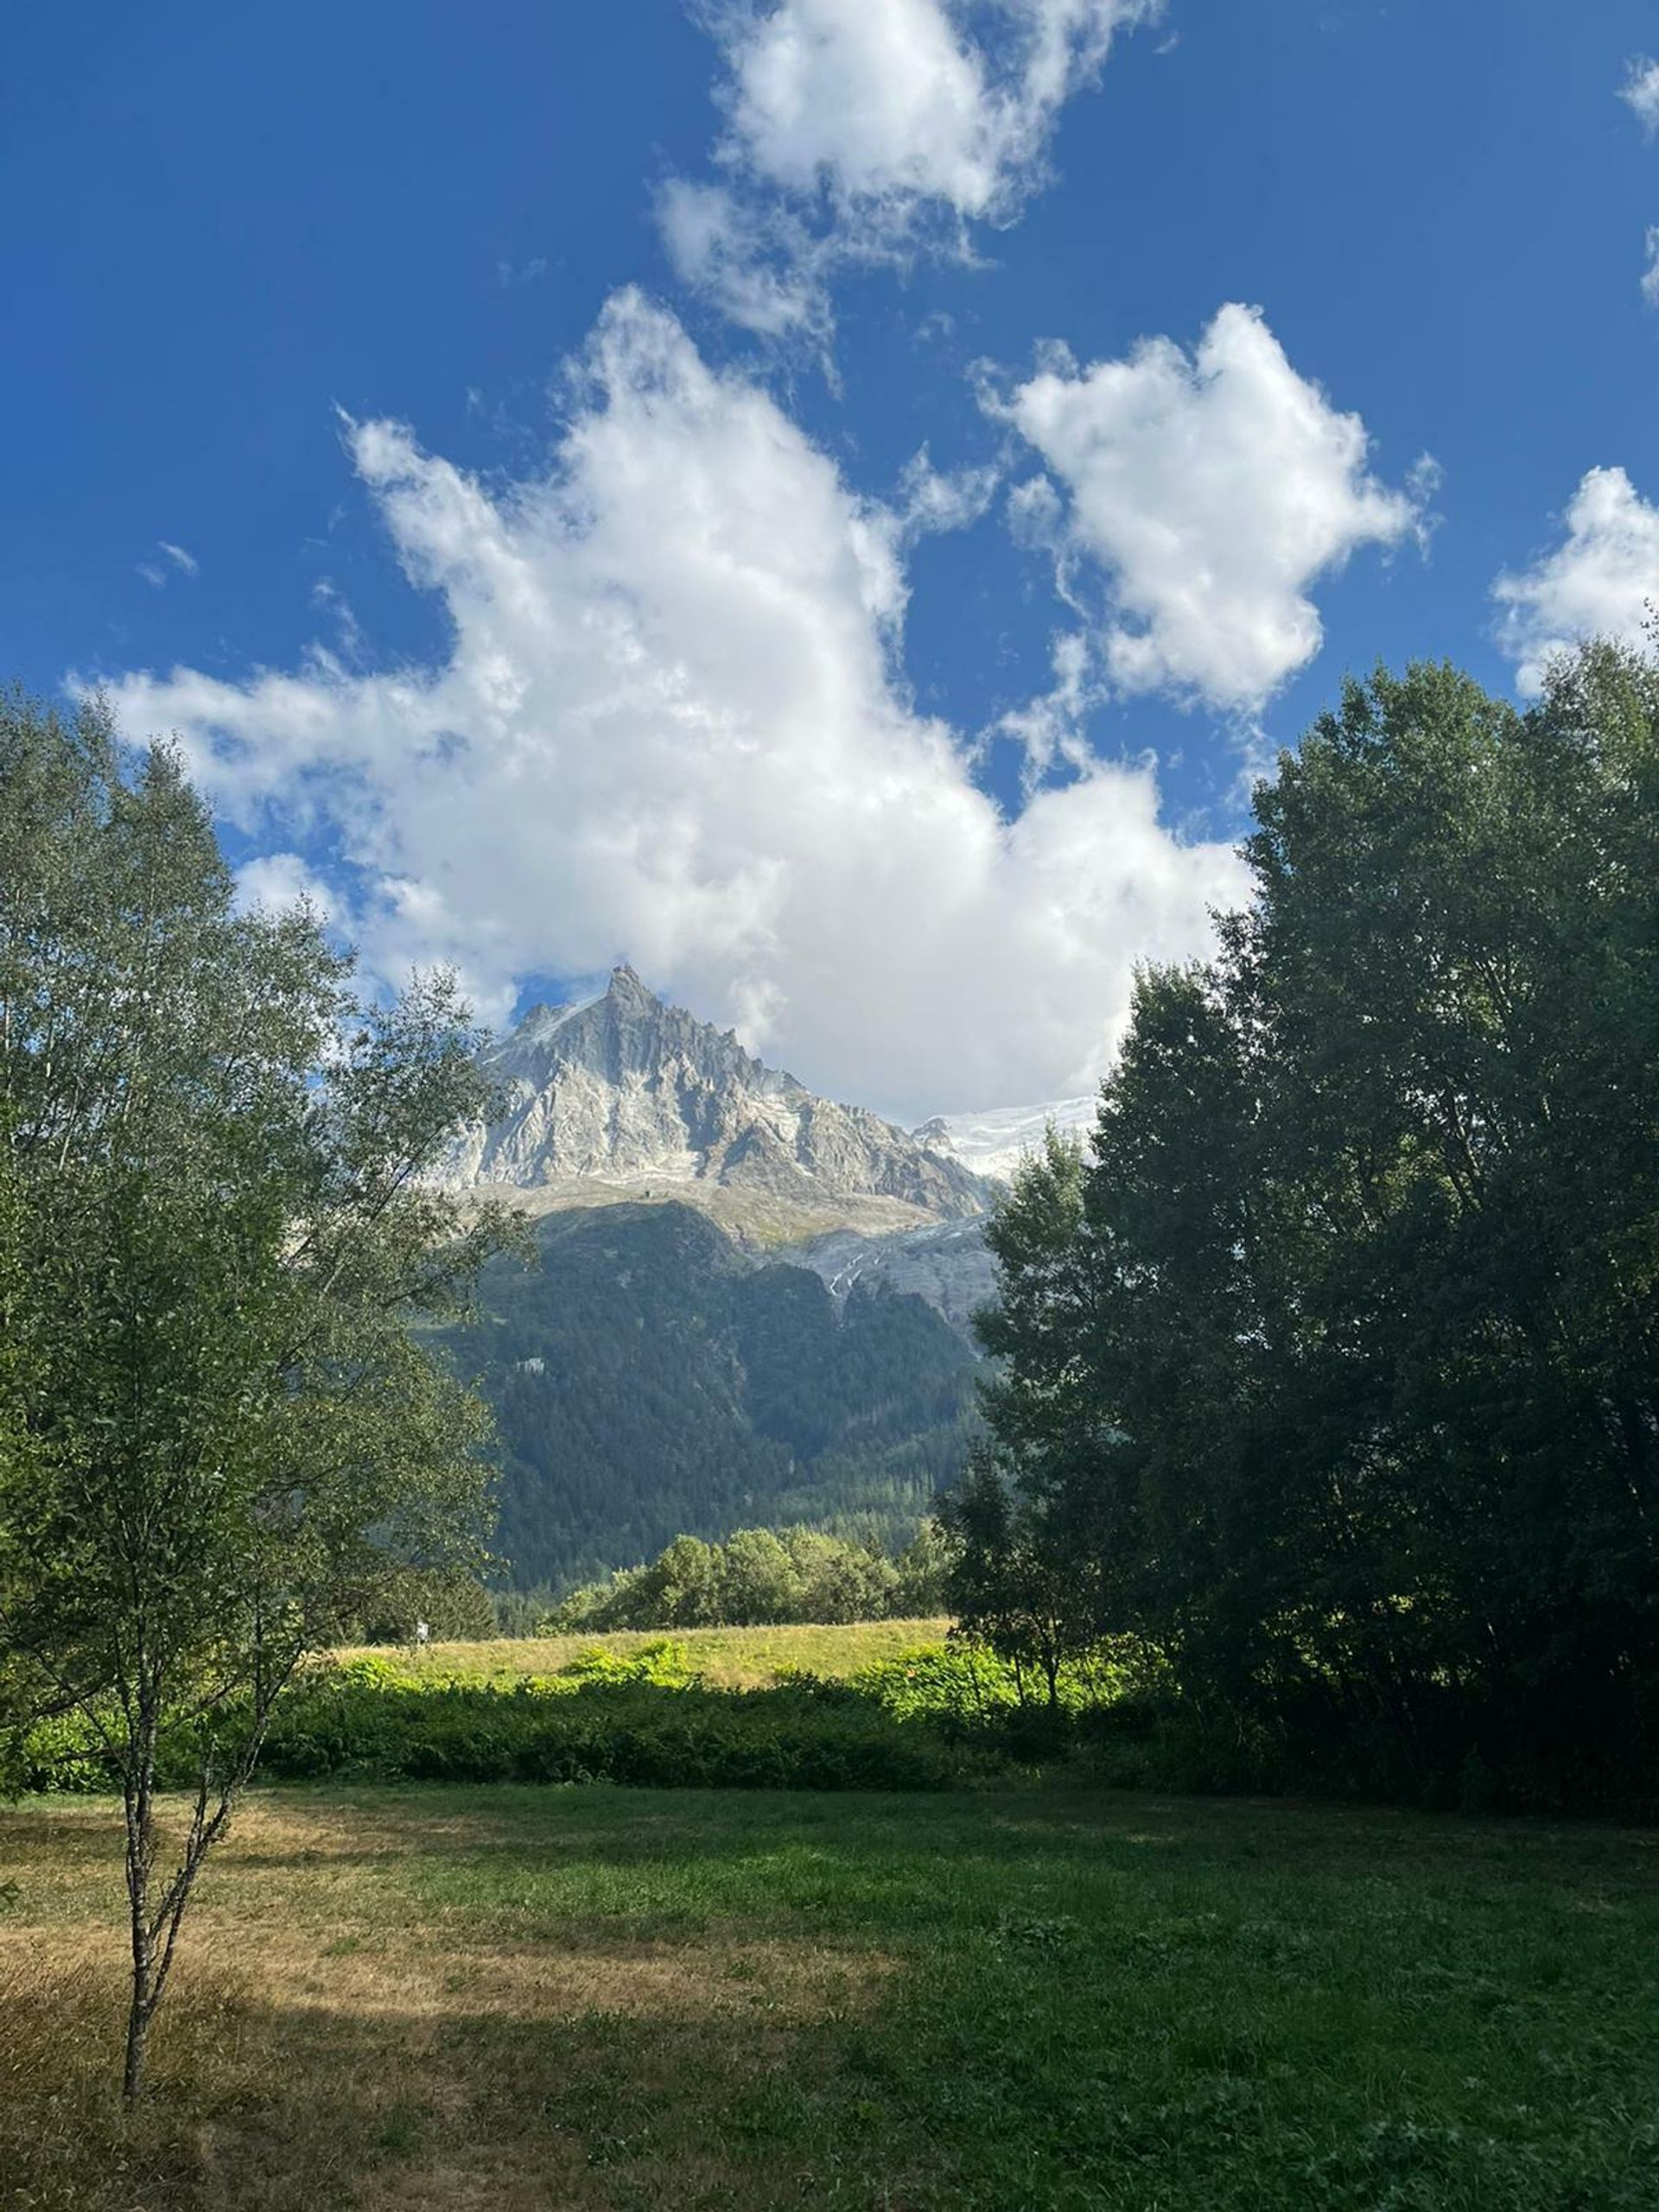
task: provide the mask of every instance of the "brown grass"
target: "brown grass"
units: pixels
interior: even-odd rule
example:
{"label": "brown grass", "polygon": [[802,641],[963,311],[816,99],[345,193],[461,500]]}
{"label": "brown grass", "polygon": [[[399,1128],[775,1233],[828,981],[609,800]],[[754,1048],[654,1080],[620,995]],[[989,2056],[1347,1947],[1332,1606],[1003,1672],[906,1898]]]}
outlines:
{"label": "brown grass", "polygon": [[[251,1802],[212,1872],[153,2038],[153,2094],[130,2122],[118,2109],[116,2071],[124,1999],[118,1834],[112,1808],[77,1806],[7,1815],[2,1830],[6,1868],[23,1887],[22,1910],[0,1919],[0,2207],[23,2212],[302,2212],[573,2208],[785,2205],[801,2201],[787,2177],[734,2175],[702,2145],[676,2086],[713,2075],[729,2090],[790,2069],[817,2031],[865,2015],[894,1972],[893,1959],[862,1946],[764,1941],[730,1923],[658,1937],[587,1920],[543,1937],[493,1930],[500,1911],[415,1914],[400,1881],[431,1854],[494,1848],[489,1812],[423,1819],[417,1802],[365,1807],[266,1797]],[[639,2133],[661,2132],[660,2152]]]}

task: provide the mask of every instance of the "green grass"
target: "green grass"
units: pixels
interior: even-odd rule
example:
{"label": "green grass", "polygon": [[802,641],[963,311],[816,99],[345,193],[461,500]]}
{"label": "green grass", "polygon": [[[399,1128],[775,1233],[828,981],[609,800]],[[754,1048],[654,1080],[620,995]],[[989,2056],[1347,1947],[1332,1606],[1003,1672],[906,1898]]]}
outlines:
{"label": "green grass", "polygon": [[1659,1837],[1610,1829],[1440,1821],[1405,1815],[1016,1789],[918,1796],[590,1789],[270,1790],[254,1802],[209,1881],[175,1996],[157,2030],[156,2101],[124,2135],[110,2102],[118,2005],[118,1835],[108,1806],[41,1802],[0,1815],[0,1870],[22,1892],[1,1929],[0,2204],[103,2212],[155,2208],[633,2208],[891,2207],[918,2212],[1607,2212],[1659,2207],[1659,2119],[1652,2094],[1659,1979]]}
{"label": "green grass", "polygon": [[799,1670],[840,1679],[918,1645],[939,1643],[950,1624],[941,1618],[834,1625],[805,1625],[611,1632],[432,1644],[418,1654],[357,1649],[341,1656],[381,1656],[436,1678],[493,1682],[547,1679],[559,1675],[581,1655],[597,1649],[626,1656],[667,1635],[685,1649],[692,1666],[713,1688],[747,1688],[767,1686],[782,1670]]}

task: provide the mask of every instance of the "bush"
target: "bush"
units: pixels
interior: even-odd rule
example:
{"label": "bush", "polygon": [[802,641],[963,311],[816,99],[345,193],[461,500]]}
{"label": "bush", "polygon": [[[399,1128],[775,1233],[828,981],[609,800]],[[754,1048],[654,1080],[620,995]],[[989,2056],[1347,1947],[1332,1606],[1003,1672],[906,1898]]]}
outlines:
{"label": "bush", "polygon": [[872,1700],[828,1701],[801,1685],[747,1692],[710,1691],[681,1675],[684,1687],[667,1687],[649,1670],[676,1668],[676,1647],[667,1644],[622,1672],[609,1660],[574,1683],[465,1684],[365,1678],[362,1661],[317,1679],[283,1705],[262,1762],[268,1776],[310,1780],[345,1775],[365,1779],[576,1783],[596,1781],[647,1786],[906,1789],[944,1787],[954,1778],[960,1763],[938,1731],[901,1721]]}
{"label": "bush", "polygon": [[700,1681],[685,1646],[677,1640],[665,1637],[645,1643],[627,1654],[595,1646],[579,1653],[561,1672],[563,1678],[583,1683],[643,1683],[663,1688],[687,1688]]}

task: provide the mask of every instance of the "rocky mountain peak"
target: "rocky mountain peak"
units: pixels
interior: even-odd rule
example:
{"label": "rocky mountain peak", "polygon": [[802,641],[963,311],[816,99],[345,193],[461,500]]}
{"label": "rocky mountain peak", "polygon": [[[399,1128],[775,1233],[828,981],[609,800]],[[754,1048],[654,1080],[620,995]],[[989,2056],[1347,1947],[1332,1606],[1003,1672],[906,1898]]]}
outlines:
{"label": "rocky mountain peak", "polygon": [[534,1006],[488,1056],[505,1103],[498,1118],[467,1131],[456,1146],[447,1179],[459,1185],[488,1185],[545,1192],[589,1182],[616,1187],[705,1185],[758,1193],[772,1202],[822,1209],[838,1201],[887,1199],[931,1219],[968,1218],[983,1211],[990,1193],[976,1174],[865,1109],[817,1097],[790,1073],[768,1067],[725,1032],[658,998],[626,963],[614,969],[601,995],[563,1006]]}
{"label": "rocky mountain peak", "polygon": [[623,962],[613,969],[605,995],[606,998],[620,1005],[645,1003],[659,1010],[664,1003],[647,988],[631,964]]}

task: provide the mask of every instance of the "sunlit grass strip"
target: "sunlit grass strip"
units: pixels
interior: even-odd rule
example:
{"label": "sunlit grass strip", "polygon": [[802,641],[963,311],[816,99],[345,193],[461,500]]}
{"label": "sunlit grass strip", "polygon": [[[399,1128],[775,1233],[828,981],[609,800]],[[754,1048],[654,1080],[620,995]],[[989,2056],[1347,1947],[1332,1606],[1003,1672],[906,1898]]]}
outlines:
{"label": "sunlit grass strip", "polygon": [[[712,1688],[748,1688],[766,1686],[784,1672],[796,1670],[842,1679],[883,1659],[893,1658],[913,1646],[942,1642],[950,1627],[948,1618],[923,1618],[836,1625],[793,1625],[747,1628],[694,1628],[671,1630],[674,1642],[683,1648],[693,1668]],[[583,1654],[596,1649],[627,1656],[663,1638],[664,1631],[618,1631],[429,1645],[421,1652],[377,1650],[372,1656],[406,1662],[425,1676],[497,1681],[557,1677]],[[371,1656],[363,1649],[340,1654],[346,1658]]]}

